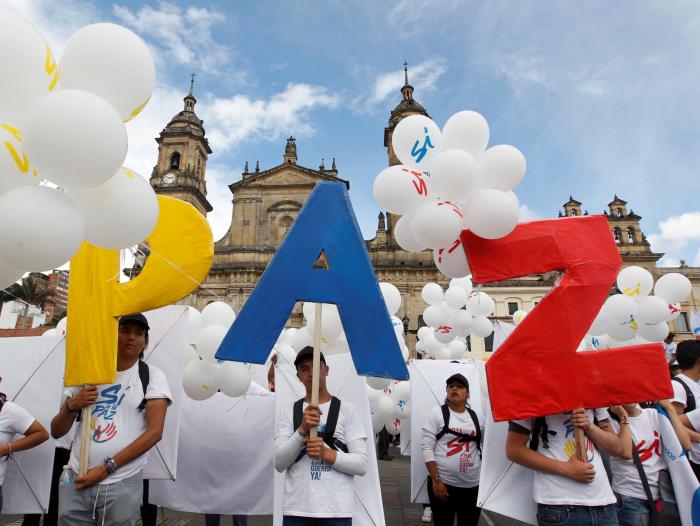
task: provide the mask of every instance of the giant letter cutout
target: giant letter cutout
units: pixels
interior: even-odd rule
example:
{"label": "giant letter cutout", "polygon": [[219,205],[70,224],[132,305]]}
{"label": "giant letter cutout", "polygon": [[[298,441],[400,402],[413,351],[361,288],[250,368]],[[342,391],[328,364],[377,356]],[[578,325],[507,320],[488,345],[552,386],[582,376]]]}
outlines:
{"label": "giant letter cutout", "polygon": [[474,281],[482,283],[555,270],[566,270],[563,279],[518,326],[487,363],[487,374],[493,415],[496,421],[535,417],[569,411],[577,407],[599,408],[617,404],[668,398],[673,394],[661,343],[648,344],[601,351],[575,352],[608,295],[621,265],[619,252],[611,236],[607,220],[602,215],[576,218],[538,221],[521,224],[508,236],[495,240],[485,240],[463,230],[462,237]]}
{"label": "giant letter cutout", "polygon": [[[407,380],[408,375],[384,300],[382,296],[344,185],[340,183],[319,182],[314,189],[275,255],[223,341],[216,355],[217,359],[263,364],[267,358],[297,301],[336,304],[342,321],[357,372],[361,374]],[[314,264],[324,250],[329,269],[314,268]]]}
{"label": "giant letter cutout", "polygon": [[65,385],[72,385],[108,383],[114,381],[116,366],[118,316],[150,310],[176,302],[197,288],[208,272],[213,258],[213,242],[211,230],[205,217],[190,204],[172,197],[158,196],[160,211],[157,225],[147,240],[151,251],[144,267],[138,276],[127,283],[119,284],[120,264],[120,251],[96,247],[86,242],[71,260],[69,288]]}

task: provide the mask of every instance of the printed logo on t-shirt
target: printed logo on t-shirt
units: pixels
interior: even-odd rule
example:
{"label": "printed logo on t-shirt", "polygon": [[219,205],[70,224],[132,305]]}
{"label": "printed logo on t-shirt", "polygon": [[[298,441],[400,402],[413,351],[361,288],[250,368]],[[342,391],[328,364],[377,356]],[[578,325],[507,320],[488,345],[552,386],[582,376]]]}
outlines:
{"label": "printed logo on t-shirt", "polygon": [[[470,447],[470,442],[463,439],[455,435],[446,445],[446,457],[451,457],[458,454],[460,455],[459,462],[459,471],[462,473],[466,473],[469,468],[473,467],[474,464],[472,454]],[[449,428],[456,433],[465,434],[461,428]],[[475,431],[470,431],[469,436],[475,436]]]}
{"label": "printed logo on t-shirt", "polygon": [[325,472],[329,472],[332,470],[331,466],[327,464],[321,460],[316,459],[312,459],[311,462],[310,472],[311,480],[321,480],[321,475]]}
{"label": "printed logo on t-shirt", "polygon": [[634,445],[638,453],[641,462],[644,462],[650,459],[655,453],[657,457],[661,457],[660,446],[660,442],[658,432],[654,430],[654,441],[649,444],[646,448],[645,446],[647,440],[642,440],[638,443]]}
{"label": "printed logo on t-shirt", "polygon": [[[568,458],[570,458],[576,455],[576,446],[574,428],[571,422],[571,418],[569,416],[563,423],[566,429],[564,448],[564,452]],[[587,454],[587,462],[592,462],[595,456],[595,449],[591,440],[586,435],[585,440],[585,446]]]}
{"label": "printed logo on t-shirt", "polygon": [[92,425],[92,438],[94,442],[102,443],[110,440],[116,436],[118,430],[113,420],[118,410],[131,386],[129,385],[122,391],[122,384],[115,384],[107,387],[100,392],[100,397],[96,402],[92,414],[94,418]]}

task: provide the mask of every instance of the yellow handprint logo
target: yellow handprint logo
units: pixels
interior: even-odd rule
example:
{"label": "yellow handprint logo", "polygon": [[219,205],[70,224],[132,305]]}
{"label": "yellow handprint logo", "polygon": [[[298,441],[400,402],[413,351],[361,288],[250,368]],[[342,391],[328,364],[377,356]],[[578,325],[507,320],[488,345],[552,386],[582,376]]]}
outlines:
{"label": "yellow handprint logo", "polygon": [[639,282],[638,281],[635,288],[625,288],[622,292],[626,295],[630,297],[638,296],[641,295],[641,283]]}
{"label": "yellow handprint logo", "polygon": [[[29,160],[23,150],[20,156],[20,154],[11,142],[5,141],[3,144],[10,154],[14,161],[18,169],[22,173],[27,173],[30,168]],[[22,136],[21,131],[6,123],[1,123],[0,127],[9,133],[18,143],[22,144]],[[36,170],[32,169],[32,176],[36,177],[38,175]]]}
{"label": "yellow handprint logo", "polygon": [[46,48],[45,62],[44,66],[46,74],[51,78],[49,85],[49,91],[53,91],[57,84],[58,78],[58,70],[57,65],[51,53],[51,52],[49,47],[47,43]]}

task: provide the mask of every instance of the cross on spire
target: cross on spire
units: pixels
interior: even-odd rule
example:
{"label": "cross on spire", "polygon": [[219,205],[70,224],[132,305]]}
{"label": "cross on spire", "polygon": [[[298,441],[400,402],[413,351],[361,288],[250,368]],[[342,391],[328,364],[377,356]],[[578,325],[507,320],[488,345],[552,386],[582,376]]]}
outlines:
{"label": "cross on spire", "polygon": [[405,80],[405,84],[408,85],[409,83],[408,78],[407,67],[407,63],[408,62],[404,61],[404,66]]}
{"label": "cross on spire", "polygon": [[193,88],[195,80],[196,75],[197,74],[193,72],[191,75],[190,89],[189,92],[190,95],[193,95]]}

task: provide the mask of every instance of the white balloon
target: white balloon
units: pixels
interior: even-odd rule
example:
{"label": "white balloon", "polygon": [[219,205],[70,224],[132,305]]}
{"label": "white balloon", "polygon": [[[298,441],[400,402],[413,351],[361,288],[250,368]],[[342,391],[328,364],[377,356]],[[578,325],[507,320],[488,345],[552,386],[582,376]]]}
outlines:
{"label": "white balloon", "polygon": [[390,315],[395,315],[398,311],[401,305],[402,298],[400,292],[396,286],[387,282],[382,282],[378,284]]}
{"label": "white balloon", "polygon": [[231,326],[236,316],[235,312],[230,305],[222,301],[217,301],[207,304],[201,312],[201,326],[206,327],[210,325],[219,325],[227,328]]}
{"label": "white balloon", "polygon": [[57,323],[56,328],[57,334],[61,336],[65,336],[67,333],[67,317],[64,317]]}
{"label": "white balloon", "polygon": [[313,319],[315,315],[315,303],[309,302],[304,302],[302,305],[302,312],[304,317],[307,321]]}
{"label": "white balloon", "polygon": [[465,214],[465,223],[474,234],[486,239],[497,239],[505,236],[513,231],[517,225],[519,213],[519,205],[513,201],[512,197],[497,189],[486,188],[477,191],[472,194],[464,208]]}
{"label": "white balloon", "polygon": [[605,311],[605,304],[600,310],[593,321],[588,333],[594,336],[599,336],[603,335],[607,333],[608,322]]}
{"label": "white balloon", "polygon": [[642,296],[637,301],[639,309],[637,317],[638,321],[642,324],[658,324],[667,320],[669,311],[667,303],[662,298],[655,296]]}
{"label": "white balloon", "polygon": [[508,145],[497,145],[486,150],[479,160],[479,165],[481,172],[482,184],[486,187],[506,192],[511,190],[521,182],[525,175],[526,167],[526,160],[522,153],[515,147]]}
{"label": "white balloon", "polygon": [[436,266],[440,272],[446,276],[454,278],[460,278],[465,277],[471,273],[461,239],[457,238],[448,247],[433,250],[433,258]]}
{"label": "white balloon", "polygon": [[467,351],[467,347],[466,343],[458,339],[455,339],[447,345],[447,346],[451,353],[451,359],[463,359]]}
{"label": "white balloon", "polygon": [[[634,318],[638,315],[639,308],[637,303],[631,298],[623,294],[616,294],[607,299],[603,307],[604,315],[608,325],[608,332],[612,337],[613,333],[609,330],[614,326],[626,323],[631,323]],[[614,339],[621,340],[621,338],[616,338],[613,336]]]}
{"label": "white balloon", "polygon": [[244,395],[250,387],[251,383],[251,379],[249,369],[245,364],[235,362],[226,361],[218,365],[218,381],[219,387],[222,393],[230,397],[239,397]]}
{"label": "white balloon", "polygon": [[382,393],[374,402],[373,407],[371,407],[371,416],[374,433],[378,432],[383,428],[386,421],[393,415],[395,403],[392,399]]}
{"label": "white balloon", "polygon": [[434,332],[431,328],[431,333],[422,340],[422,344],[425,350],[430,353],[435,353],[443,345],[438,341],[436,340]]}
{"label": "white balloon", "polygon": [[468,299],[468,295],[466,290],[461,287],[457,286],[450,286],[445,293],[444,300],[447,304],[447,305],[453,309],[460,309],[464,307]]}
{"label": "white balloon", "polygon": [[615,340],[620,341],[626,341],[634,338],[637,332],[639,325],[635,318],[632,317],[623,322],[610,322],[608,325],[608,335]]}
{"label": "white balloon", "polygon": [[442,287],[436,283],[428,283],[422,288],[421,295],[424,301],[429,305],[440,305],[443,301],[444,295]]}
{"label": "white balloon", "polygon": [[456,148],[463,150],[478,158],[484,151],[488,143],[489,137],[489,127],[485,118],[479,113],[472,111],[461,111],[451,116],[445,124],[443,128],[441,145],[444,150]]}
{"label": "white balloon", "polygon": [[608,336],[605,334],[596,336],[588,334],[585,338],[586,349],[591,350],[603,350],[608,348]]}
{"label": "white balloon", "polygon": [[218,378],[218,369],[216,364],[210,363],[200,360],[190,361],[185,367],[183,375],[183,388],[185,392],[191,399],[201,401],[209,398],[215,394],[219,388],[217,380]]}
{"label": "white balloon", "polygon": [[122,26],[108,23],[98,23],[83,27],[71,36],[62,52],[59,65],[60,82],[62,89],[81,89],[98,95],[115,107],[123,121],[128,121],[140,113],[150,99],[155,86],[155,66],[147,45],[139,36]]}
{"label": "white balloon", "polygon": [[475,316],[473,325],[471,329],[471,333],[479,337],[485,338],[490,335],[493,331],[493,323],[487,317],[483,316]]}
{"label": "white balloon", "polygon": [[0,8],[0,49],[4,50],[0,57],[0,106],[0,116],[15,126],[20,126],[33,103],[57,87],[58,71],[48,45],[39,32],[30,24],[12,11]]}
{"label": "white balloon", "polygon": [[454,340],[456,336],[454,328],[451,325],[445,324],[436,327],[435,332],[435,339],[442,344],[447,344]]}
{"label": "white balloon", "polygon": [[413,214],[412,224],[412,232],[415,239],[427,247],[437,249],[448,246],[458,238],[463,228],[463,213],[457,205],[449,201],[431,201],[424,204]]}
{"label": "white balloon", "polygon": [[284,331],[284,337],[281,343],[285,344],[286,345],[291,345],[293,341],[294,337],[298,331],[298,329],[296,328],[289,328]]}
{"label": "white balloon", "polygon": [[390,396],[396,403],[403,401],[409,402],[410,398],[410,381],[398,381],[394,383]]}
{"label": "white balloon", "polygon": [[370,387],[374,389],[383,390],[391,384],[392,380],[384,378],[367,376],[365,378],[367,383]]}
{"label": "white balloon", "polygon": [[444,308],[440,305],[431,305],[426,308],[423,313],[423,319],[426,324],[431,327],[437,327],[443,324],[448,323],[451,317],[451,313]]}
{"label": "white balloon", "polygon": [[418,339],[421,340],[427,337],[428,334],[432,333],[432,332],[431,328],[427,326],[423,326],[418,329],[417,334]]}
{"label": "white balloon", "polygon": [[394,436],[400,434],[403,428],[403,421],[394,414],[392,414],[384,423],[385,428],[390,435]]}
{"label": "white balloon", "polygon": [[471,294],[467,303],[467,309],[475,316],[488,316],[494,313],[495,309],[495,303],[491,297],[487,293],[479,291]]}
{"label": "white balloon", "polygon": [[625,347],[630,346],[635,344],[634,339],[632,339],[624,341],[617,340],[609,336],[608,339],[608,348],[612,349],[615,348]]}
{"label": "white balloon", "polygon": [[638,299],[649,294],[653,288],[654,280],[650,272],[643,268],[638,266],[630,266],[622,269],[618,275],[616,282],[618,289],[624,294],[634,299]]}
{"label": "white balloon", "polygon": [[[35,168],[31,165],[25,152],[21,131],[7,122],[0,122],[0,144],[3,145],[0,149],[0,195],[16,187],[28,185],[36,185],[40,182],[41,178]],[[2,120],[2,115],[0,112],[0,121]]]}
{"label": "white balloon", "polygon": [[680,303],[670,303],[667,305],[668,311],[668,315],[665,321],[672,321],[676,319],[680,316],[681,312],[681,307]]}
{"label": "white balloon", "polygon": [[228,331],[228,327],[217,325],[207,325],[201,328],[197,341],[196,348],[202,360],[212,363],[216,363],[215,355],[224,338]]}
{"label": "white balloon", "polygon": [[301,350],[307,346],[313,346],[313,337],[309,331],[308,326],[305,326],[298,330],[294,337],[292,341],[292,345],[297,352]]}
{"label": "white balloon", "polygon": [[640,323],[638,329],[638,335],[650,342],[661,342],[669,335],[669,327],[667,321],[662,321],[662,322],[655,324]]}
{"label": "white balloon", "polygon": [[471,279],[468,277],[461,278],[455,278],[451,279],[449,283],[449,287],[456,287],[454,286],[460,287],[466,290],[468,296],[471,295],[473,287]]}
{"label": "white balloon", "polygon": [[447,346],[443,345],[442,345],[434,352],[435,358],[435,359],[440,360],[450,360],[452,356],[452,352],[451,351]]}
{"label": "white balloon", "polygon": [[514,324],[518,325],[527,316],[528,312],[523,310],[517,310],[513,315],[512,317]]}
{"label": "white balloon", "polygon": [[0,224],[4,226],[0,233],[0,253],[7,263],[14,267],[28,271],[44,271],[58,268],[71,258],[80,247],[84,238],[84,223],[79,211],[73,202],[64,193],[45,186],[20,186],[0,196]]}
{"label": "white balloon", "polygon": [[44,337],[55,337],[59,336],[55,328],[53,328],[44,332],[41,336]]}
{"label": "white balloon", "polygon": [[403,360],[407,363],[409,361],[410,357],[410,352],[407,346],[405,345],[400,348]]}
{"label": "white balloon", "polygon": [[427,117],[415,114],[404,118],[397,125],[392,134],[392,145],[397,158],[404,164],[416,166],[420,168],[429,167],[431,162],[441,149],[441,133],[437,124]]}
{"label": "white balloon", "polygon": [[452,325],[457,329],[465,333],[469,331],[474,323],[474,318],[469,311],[460,309],[453,313],[451,320]]}
{"label": "white balloon", "polygon": [[322,345],[322,351],[325,356],[330,356],[350,352],[350,349],[347,340],[339,338],[326,345]]}
{"label": "white balloon", "polygon": [[281,345],[277,347],[278,356],[280,360],[280,363],[284,363],[293,364],[296,357],[297,353],[292,346],[288,345]]}
{"label": "white balloon", "polygon": [[7,263],[4,259],[0,258],[0,290],[7,288],[19,280],[22,276],[24,272]]}
{"label": "white balloon", "polygon": [[413,213],[422,205],[435,197],[429,182],[428,176],[419,170],[411,166],[395,165],[384,169],[376,177],[373,184],[373,195],[378,204],[384,209],[391,213],[403,215]]}
{"label": "white balloon", "polygon": [[104,183],[95,187],[80,191],[66,192],[79,208],[85,223],[85,239],[92,244],[108,249],[123,249],[138,244],[147,238],[156,226],[159,214],[159,205],[156,193],[146,180],[128,168],[122,167]]}
{"label": "white balloon", "polygon": [[413,235],[412,228],[413,215],[403,215],[398,220],[394,226],[394,237],[398,245],[404,250],[410,252],[419,252],[426,249],[428,247],[417,241]]}
{"label": "white balloon", "polygon": [[31,109],[24,123],[24,145],[28,156],[41,175],[60,186],[75,189],[84,189],[102,184],[120,169],[127,153],[127,131],[115,109],[103,99],[86,91],[76,90],[59,90],[42,97]]}
{"label": "white balloon", "polygon": [[185,344],[184,356],[183,364],[186,365],[192,361],[199,361],[199,356],[194,346],[189,344]]}
{"label": "white balloon", "polygon": [[201,314],[195,307],[188,306],[187,310],[188,316],[188,322],[187,339],[188,343],[192,344],[196,344],[201,327]]}
{"label": "white balloon", "polygon": [[[341,320],[336,305],[330,304],[323,304],[321,319],[321,336],[329,342],[333,341],[339,338],[343,330]],[[316,320],[315,317],[307,321],[307,325],[309,334],[313,335]]]}
{"label": "white balloon", "polygon": [[668,273],[660,277],[656,282],[654,286],[654,294],[662,298],[669,303],[679,303],[685,301],[690,294],[692,289],[692,284],[686,276],[678,273]]}
{"label": "white balloon", "polygon": [[383,391],[371,388],[372,387],[367,386],[367,390],[368,400],[371,408],[372,407],[373,407],[376,402],[379,398],[379,397],[384,395]]}
{"label": "white balloon", "polygon": [[452,149],[439,153],[431,163],[430,174],[430,184],[436,196],[458,202],[463,200],[479,186],[479,166],[472,155],[462,150]]}

